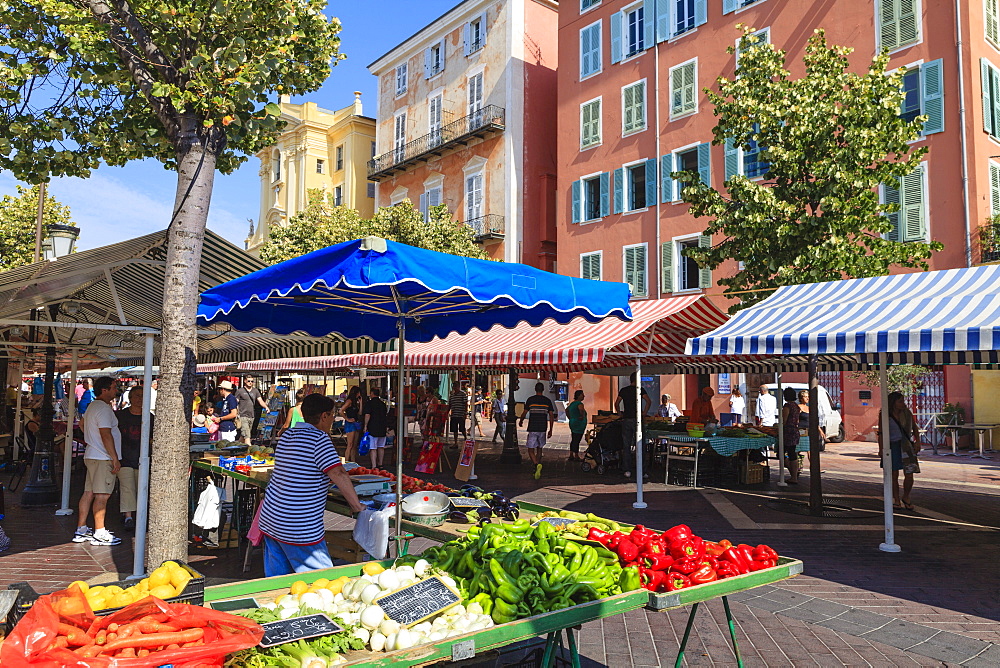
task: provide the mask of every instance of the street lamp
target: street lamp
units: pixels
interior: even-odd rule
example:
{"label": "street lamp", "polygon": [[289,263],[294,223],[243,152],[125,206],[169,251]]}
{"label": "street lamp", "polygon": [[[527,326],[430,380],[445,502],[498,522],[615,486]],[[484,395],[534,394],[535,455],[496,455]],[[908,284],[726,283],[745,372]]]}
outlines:
{"label": "street lamp", "polygon": [[53,223],[46,225],[47,234],[42,245],[43,254],[46,261],[50,261],[60,257],[68,255],[73,252],[76,240],[79,235],[79,230],[76,226]]}

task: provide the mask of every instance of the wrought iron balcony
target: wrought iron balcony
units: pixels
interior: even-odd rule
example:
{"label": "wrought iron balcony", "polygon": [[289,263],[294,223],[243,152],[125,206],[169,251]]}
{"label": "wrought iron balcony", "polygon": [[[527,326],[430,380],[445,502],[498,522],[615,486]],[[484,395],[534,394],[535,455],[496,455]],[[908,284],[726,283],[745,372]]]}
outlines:
{"label": "wrought iron balcony", "polygon": [[503,216],[495,214],[489,214],[464,222],[473,229],[476,243],[481,243],[493,240],[503,240],[505,237],[505,220]]}
{"label": "wrought iron balcony", "polygon": [[435,156],[441,155],[460,146],[466,146],[473,138],[489,136],[505,130],[505,109],[490,104],[467,116],[458,119],[424,136],[372,159],[368,164],[368,179],[372,181],[380,181],[406,169],[414,164],[426,161]]}
{"label": "wrought iron balcony", "polygon": [[986,263],[1000,261],[1000,222],[989,222],[979,228],[979,238],[981,254],[980,263]]}

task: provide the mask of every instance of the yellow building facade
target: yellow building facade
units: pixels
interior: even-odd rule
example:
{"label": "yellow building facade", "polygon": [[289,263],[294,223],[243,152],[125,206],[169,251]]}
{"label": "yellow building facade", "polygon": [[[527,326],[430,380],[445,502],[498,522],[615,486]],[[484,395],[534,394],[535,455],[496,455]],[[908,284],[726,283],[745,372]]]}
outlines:
{"label": "yellow building facade", "polygon": [[308,190],[320,189],[332,195],[334,204],[356,209],[364,219],[374,215],[376,184],[367,180],[367,163],[374,156],[376,119],[363,115],[361,92],[355,92],[355,100],[350,106],[334,111],[324,109],[311,102],[293,105],[285,95],[280,99],[281,117],[288,124],[275,143],[256,154],[260,162],[260,212],[257,223],[246,240],[247,251],[255,254],[267,239],[272,228],[285,225],[308,205]]}

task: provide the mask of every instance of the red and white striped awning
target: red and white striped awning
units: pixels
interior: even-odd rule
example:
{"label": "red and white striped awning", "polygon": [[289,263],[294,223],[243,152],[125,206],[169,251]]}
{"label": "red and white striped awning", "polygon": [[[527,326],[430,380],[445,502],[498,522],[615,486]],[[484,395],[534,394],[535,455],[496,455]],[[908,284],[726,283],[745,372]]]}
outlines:
{"label": "red and white striped awning", "polygon": [[216,374],[226,372],[224,371],[235,369],[237,365],[235,362],[226,362],[222,363],[208,363],[198,364],[196,367],[196,373],[201,374]]}
{"label": "red and white striped awning", "polygon": [[269,359],[241,362],[238,367],[240,371],[325,371],[337,370],[344,371],[348,369],[350,360],[359,356],[357,355],[326,355],[322,356],[291,358]]}
{"label": "red and white striped awning", "polygon": [[[702,294],[631,303],[634,318],[630,323],[611,319],[596,323],[577,320],[565,325],[546,323],[538,327],[523,324],[511,329],[496,327],[486,332],[476,331],[406,346],[405,365],[411,368],[505,367],[540,368],[556,371],[580,370],[633,359],[637,356],[663,356],[661,362],[680,361],[687,339],[720,327],[729,317]],[[397,366],[397,352],[343,356],[351,367],[381,368]]]}

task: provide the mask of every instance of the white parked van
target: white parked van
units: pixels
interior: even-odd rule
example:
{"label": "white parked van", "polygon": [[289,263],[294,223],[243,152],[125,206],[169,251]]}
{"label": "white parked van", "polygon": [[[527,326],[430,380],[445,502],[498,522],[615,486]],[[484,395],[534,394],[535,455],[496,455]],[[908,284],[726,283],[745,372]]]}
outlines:
{"label": "white parked van", "polygon": [[[824,430],[830,442],[841,443],[845,438],[845,431],[839,405],[833,406],[828,391],[820,384],[818,390],[819,420],[820,425]],[[800,390],[808,390],[808,383],[782,383],[782,391],[786,388],[794,389],[797,395]],[[776,384],[769,384],[773,393],[777,388]],[[779,407],[784,404],[783,398],[779,403]]]}

